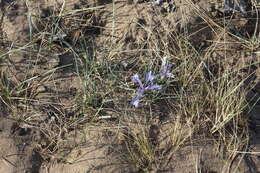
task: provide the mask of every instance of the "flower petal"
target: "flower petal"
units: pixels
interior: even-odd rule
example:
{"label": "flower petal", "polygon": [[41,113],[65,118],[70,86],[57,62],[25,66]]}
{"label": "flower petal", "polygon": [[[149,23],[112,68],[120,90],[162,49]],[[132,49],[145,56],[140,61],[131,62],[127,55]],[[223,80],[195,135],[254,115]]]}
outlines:
{"label": "flower petal", "polygon": [[153,85],[149,85],[149,86],[144,89],[146,90],[160,90],[162,87],[159,85],[155,84]]}
{"label": "flower petal", "polygon": [[141,96],[142,95],[139,95],[137,96],[132,100],[130,104],[136,107],[137,109]]}
{"label": "flower petal", "polygon": [[137,91],[137,95],[141,95],[140,96],[144,94],[145,88],[138,88]]}
{"label": "flower petal", "polygon": [[145,83],[147,84],[153,82],[154,78],[155,80],[155,74],[154,76],[150,70],[146,75]]}
{"label": "flower petal", "polygon": [[159,75],[159,76],[164,77],[171,77],[172,78],[176,76],[174,75],[171,73],[170,73],[172,66],[173,65],[166,65],[164,66],[163,66],[160,74]]}
{"label": "flower petal", "polygon": [[162,73],[167,73],[171,70],[172,66],[171,64],[169,65],[164,65],[162,68]]}
{"label": "flower petal", "polygon": [[132,81],[134,81],[134,82],[139,84],[142,89],[143,87],[143,85],[140,79],[138,74],[135,74],[135,75],[131,77]]}
{"label": "flower petal", "polygon": [[165,76],[167,77],[174,78],[176,76],[174,74],[170,73],[166,73]]}

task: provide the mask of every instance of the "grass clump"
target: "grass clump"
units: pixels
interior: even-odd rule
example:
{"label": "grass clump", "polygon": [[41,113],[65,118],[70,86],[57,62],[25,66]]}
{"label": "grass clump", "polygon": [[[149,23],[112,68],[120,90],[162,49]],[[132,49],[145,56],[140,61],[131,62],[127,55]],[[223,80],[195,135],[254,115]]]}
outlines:
{"label": "grass clump", "polygon": [[138,130],[136,129],[131,130],[133,131],[132,133],[127,135],[126,149],[127,149],[126,161],[131,164],[135,171],[146,171],[151,170],[152,166],[155,162],[156,160],[155,147],[152,143],[149,137],[147,130],[143,129],[140,129],[140,132],[135,132]]}

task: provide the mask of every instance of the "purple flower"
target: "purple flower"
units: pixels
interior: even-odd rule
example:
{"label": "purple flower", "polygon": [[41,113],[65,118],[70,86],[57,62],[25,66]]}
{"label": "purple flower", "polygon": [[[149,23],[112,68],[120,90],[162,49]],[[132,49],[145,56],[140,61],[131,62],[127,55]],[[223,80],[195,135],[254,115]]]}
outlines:
{"label": "purple flower", "polygon": [[139,84],[141,88],[142,86],[143,88],[143,85],[140,79],[138,74],[135,74],[135,75],[131,77],[132,81]]}
{"label": "purple flower", "polygon": [[168,77],[172,78],[176,76],[174,75],[171,73],[170,73],[172,66],[173,65],[164,65],[161,69],[161,71],[159,75],[159,76],[164,77]]}
{"label": "purple flower", "polygon": [[138,74],[136,74],[131,78],[134,82],[139,84],[140,87],[137,90],[137,95],[131,102],[132,105],[136,107],[138,107],[139,102],[145,91],[150,90],[160,90],[161,88],[161,86],[153,83],[153,81],[156,77],[157,76],[153,75],[151,71],[146,74],[145,83],[143,84],[140,79]]}
{"label": "purple flower", "polygon": [[156,75],[153,75],[151,71],[150,71],[146,74],[145,81],[143,84],[142,81],[141,81],[138,74],[135,74],[135,75],[131,77],[132,81],[140,85],[136,92],[137,94],[137,96],[132,100],[130,104],[136,107],[138,107],[140,100],[145,92],[145,91],[150,90],[160,90],[161,88],[161,86],[156,84],[154,84],[154,79],[158,78],[159,77],[174,77],[176,76],[171,73],[170,72],[172,65],[163,65],[163,66],[160,73]]}
{"label": "purple flower", "polygon": [[141,95],[137,95],[131,102],[130,104],[136,107],[138,107],[139,102],[141,98]]}
{"label": "purple flower", "polygon": [[156,77],[155,74],[154,76],[150,70],[146,75],[145,83],[148,84],[148,83],[153,82],[153,81]]}

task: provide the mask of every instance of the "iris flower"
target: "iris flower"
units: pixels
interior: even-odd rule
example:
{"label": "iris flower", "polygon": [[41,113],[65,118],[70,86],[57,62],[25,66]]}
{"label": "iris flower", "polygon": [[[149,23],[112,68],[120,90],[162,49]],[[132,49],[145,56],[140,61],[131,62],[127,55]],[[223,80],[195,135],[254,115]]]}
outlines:
{"label": "iris flower", "polygon": [[174,75],[171,73],[170,73],[172,66],[173,65],[164,65],[161,70],[160,74],[157,76],[164,77],[168,77],[172,78],[176,76]]}
{"label": "iris flower", "polygon": [[145,91],[150,90],[159,90],[162,88],[161,86],[154,83],[154,79],[158,78],[159,77],[174,77],[174,76],[171,72],[170,74],[171,65],[166,65],[161,69],[161,73],[160,73],[157,75],[153,75],[151,71],[150,71],[146,74],[145,81],[143,84],[142,81],[141,81],[138,74],[135,74],[135,75],[131,77],[132,81],[138,84],[139,84],[139,88],[137,90],[137,96],[131,101],[131,105],[138,107],[140,100],[142,97]]}
{"label": "iris flower", "polygon": [[133,82],[138,83],[140,87],[137,90],[137,95],[131,102],[131,103],[133,106],[138,107],[139,102],[145,91],[150,90],[160,90],[161,88],[161,86],[153,83],[153,79],[154,80],[156,76],[153,75],[151,71],[146,74],[145,82],[144,85],[140,79],[138,74],[136,74],[131,78]]}

